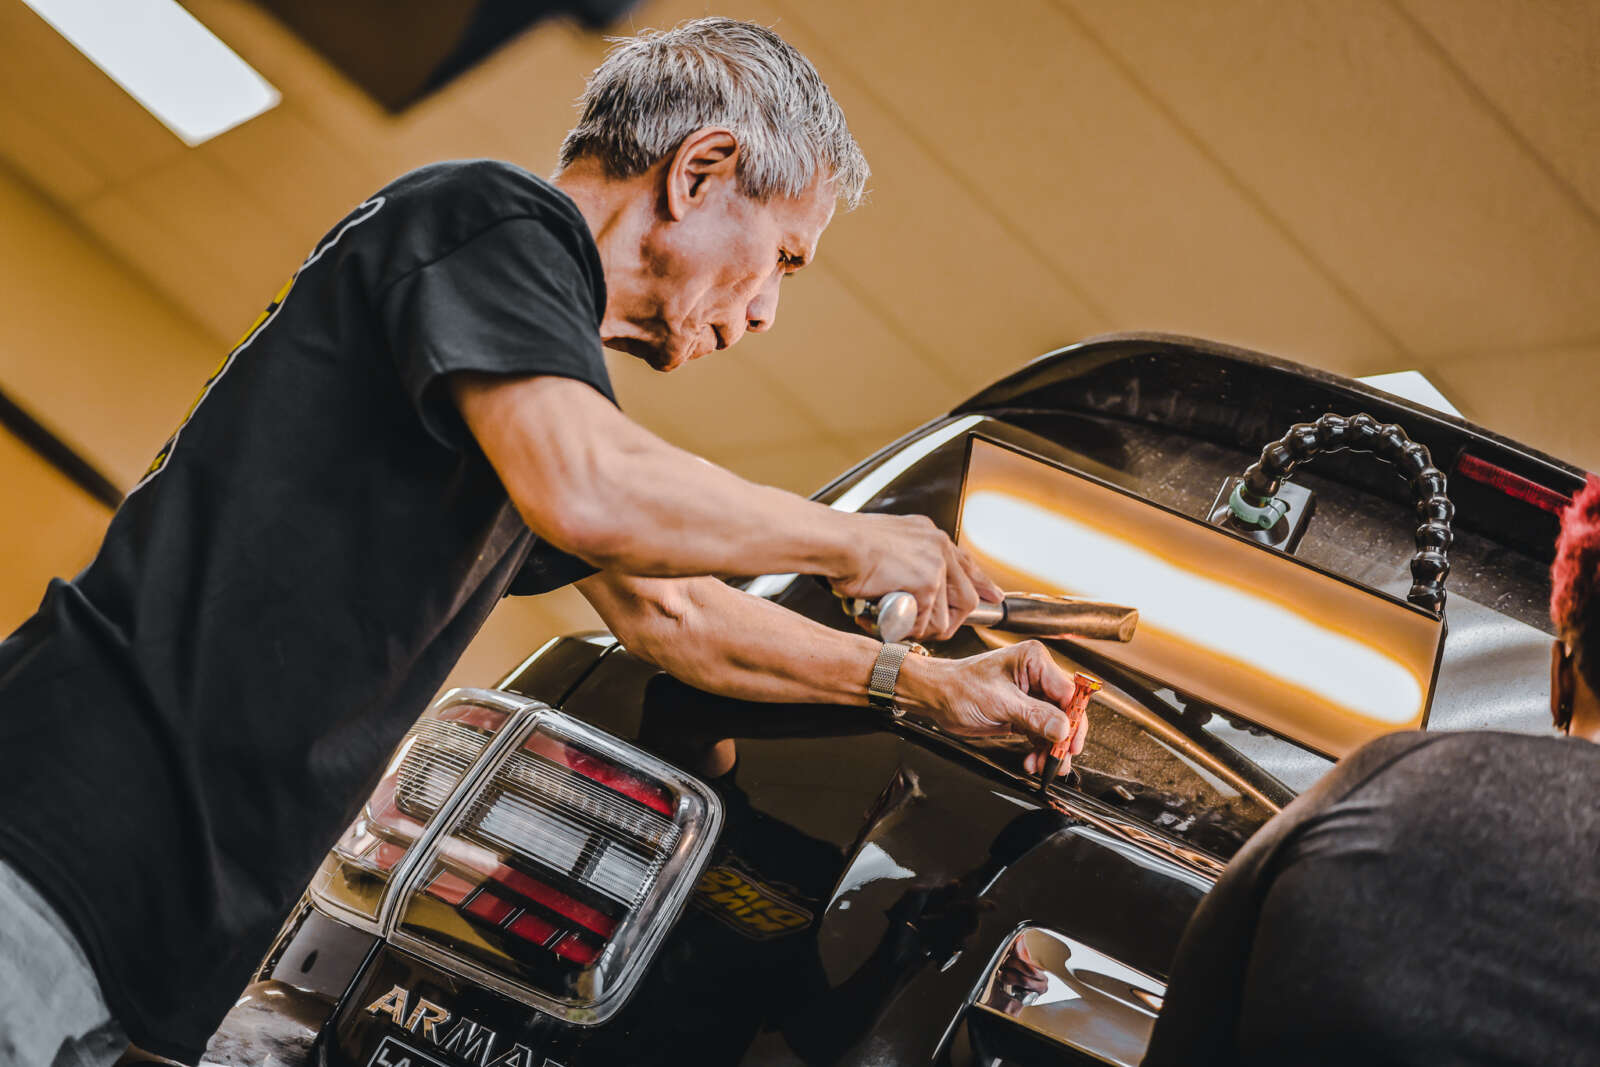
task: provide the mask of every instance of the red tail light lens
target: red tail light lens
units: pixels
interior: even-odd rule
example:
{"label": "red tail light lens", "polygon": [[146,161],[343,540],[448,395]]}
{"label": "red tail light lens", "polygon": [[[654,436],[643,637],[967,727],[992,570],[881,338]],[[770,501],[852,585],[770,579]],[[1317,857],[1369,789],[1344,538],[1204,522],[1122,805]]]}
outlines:
{"label": "red tail light lens", "polygon": [[515,738],[497,743],[484,771],[456,804],[413,870],[395,913],[392,941],[570,1022],[600,1023],[620,1007],[684,902],[721,824],[720,802],[707,787],[648,754],[556,712],[540,709],[518,725]]}
{"label": "red tail light lens", "polygon": [[361,814],[337,843],[312,880],[311,895],[320,905],[368,925],[377,921],[381,900],[395,869],[454,790],[519,704],[507,702],[502,707],[490,702],[493,694],[485,694],[485,700],[459,702],[430,708],[407,733]]}

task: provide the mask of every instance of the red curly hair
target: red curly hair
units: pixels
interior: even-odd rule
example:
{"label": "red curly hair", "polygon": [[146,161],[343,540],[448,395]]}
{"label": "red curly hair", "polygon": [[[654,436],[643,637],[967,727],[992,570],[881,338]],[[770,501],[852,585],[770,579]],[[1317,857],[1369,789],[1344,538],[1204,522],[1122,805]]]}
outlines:
{"label": "red curly hair", "polygon": [[1580,672],[1593,688],[1600,692],[1600,622],[1600,599],[1595,596],[1600,587],[1600,477],[1590,473],[1585,486],[1563,512],[1555,559],[1551,569],[1552,594],[1550,608],[1551,618],[1560,636],[1572,641]]}

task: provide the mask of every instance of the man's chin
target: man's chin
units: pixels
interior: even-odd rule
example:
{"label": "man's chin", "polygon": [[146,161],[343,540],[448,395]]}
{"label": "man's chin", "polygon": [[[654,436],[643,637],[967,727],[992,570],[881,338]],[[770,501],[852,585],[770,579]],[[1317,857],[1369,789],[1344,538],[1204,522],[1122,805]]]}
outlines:
{"label": "man's chin", "polygon": [[671,354],[648,342],[632,338],[615,338],[604,341],[605,347],[633,356],[647,363],[652,369],[662,372],[670,371],[683,360],[675,360]]}

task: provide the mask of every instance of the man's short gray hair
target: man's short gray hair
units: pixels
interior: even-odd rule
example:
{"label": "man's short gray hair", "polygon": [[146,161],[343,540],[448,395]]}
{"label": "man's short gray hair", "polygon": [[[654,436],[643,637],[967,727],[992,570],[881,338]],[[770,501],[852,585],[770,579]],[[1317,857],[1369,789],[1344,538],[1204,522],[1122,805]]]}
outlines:
{"label": "man's short gray hair", "polygon": [[561,167],[593,155],[616,177],[636,177],[676,150],[691,132],[709,126],[726,126],[741,142],[737,173],[743,193],[757,200],[801,194],[820,173],[833,180],[837,194],[851,209],[860,202],[869,172],[865,157],[849,132],[844,115],[811,62],[774,32],[759,25],[718,16],[687,21],[674,28],[620,39],[591,77],[581,98],[582,118],[561,144]]}

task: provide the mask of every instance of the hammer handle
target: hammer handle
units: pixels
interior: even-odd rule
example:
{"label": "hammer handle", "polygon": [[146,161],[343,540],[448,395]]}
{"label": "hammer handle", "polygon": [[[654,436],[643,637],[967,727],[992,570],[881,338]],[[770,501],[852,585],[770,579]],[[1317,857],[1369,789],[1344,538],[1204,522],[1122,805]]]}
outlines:
{"label": "hammer handle", "polygon": [[[1063,636],[1123,642],[1130,641],[1137,627],[1138,613],[1136,609],[1114,604],[1021,594],[1008,594],[1000,605],[981,604],[968,618],[968,623],[1001,629],[1010,633],[1035,636]],[[993,621],[988,621],[992,614],[999,614]]]}

